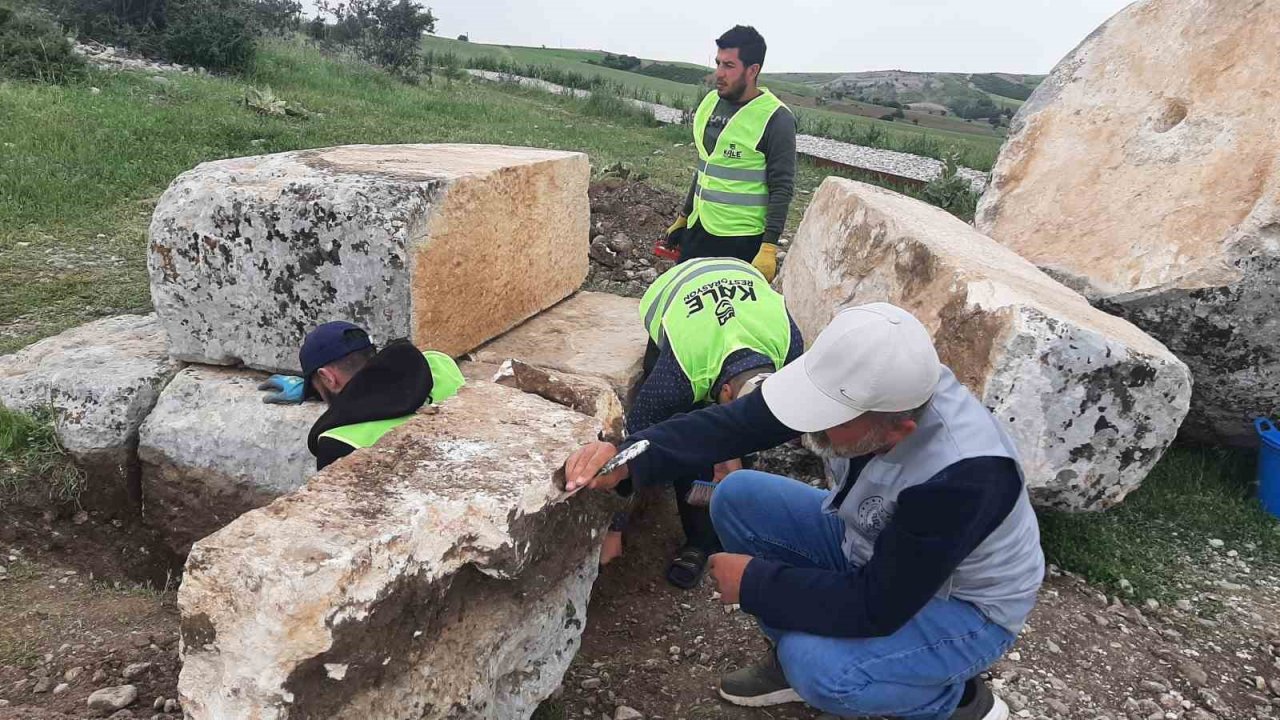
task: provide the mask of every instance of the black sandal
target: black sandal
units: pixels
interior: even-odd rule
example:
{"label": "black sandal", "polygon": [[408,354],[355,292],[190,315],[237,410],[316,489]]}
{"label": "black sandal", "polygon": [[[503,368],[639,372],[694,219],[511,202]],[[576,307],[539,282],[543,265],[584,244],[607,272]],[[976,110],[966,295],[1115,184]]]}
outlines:
{"label": "black sandal", "polygon": [[667,568],[666,579],[673,585],[679,588],[687,590],[696,587],[705,572],[709,556],[707,552],[694,546],[683,546]]}

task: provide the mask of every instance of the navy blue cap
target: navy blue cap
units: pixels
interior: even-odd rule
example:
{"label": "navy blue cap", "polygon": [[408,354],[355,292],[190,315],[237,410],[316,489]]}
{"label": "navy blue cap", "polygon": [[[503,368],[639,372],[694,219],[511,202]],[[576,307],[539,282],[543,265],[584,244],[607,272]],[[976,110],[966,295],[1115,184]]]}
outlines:
{"label": "navy blue cap", "polygon": [[320,325],[307,334],[300,350],[299,357],[303,376],[309,387],[311,376],[320,368],[353,353],[374,346],[367,332],[358,326],[344,321],[334,321]]}

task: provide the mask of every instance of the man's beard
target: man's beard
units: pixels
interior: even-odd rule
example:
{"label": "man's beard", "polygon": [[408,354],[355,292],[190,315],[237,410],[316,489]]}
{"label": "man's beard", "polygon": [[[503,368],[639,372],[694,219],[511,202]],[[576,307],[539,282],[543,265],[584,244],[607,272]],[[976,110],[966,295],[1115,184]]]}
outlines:
{"label": "man's beard", "polygon": [[845,459],[858,457],[876,452],[884,448],[888,444],[881,429],[876,428],[866,434],[857,442],[844,445],[834,445],[824,431],[805,433],[802,439],[803,445],[813,453],[825,459]]}
{"label": "man's beard", "polygon": [[746,90],[747,84],[745,76],[736,84],[730,84],[723,90],[718,90],[718,93],[721,98],[734,103],[740,102]]}

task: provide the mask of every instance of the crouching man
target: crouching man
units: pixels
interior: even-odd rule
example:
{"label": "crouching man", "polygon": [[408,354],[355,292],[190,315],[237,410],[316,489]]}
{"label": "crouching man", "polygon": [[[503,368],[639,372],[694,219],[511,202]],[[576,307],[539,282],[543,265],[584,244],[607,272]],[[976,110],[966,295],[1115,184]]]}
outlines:
{"label": "crouching man", "polygon": [[453,358],[435,351],[420,351],[407,340],[394,340],[379,352],[364,329],[348,322],[334,321],[316,327],[305,338],[299,354],[303,377],[275,375],[263,383],[260,389],[274,391],[263,398],[268,403],[301,403],[305,398],[318,397],[330,406],[309,431],[308,446],[317,461],[318,470],[356,450],[372,446],[386,433],[410,419],[424,404],[442,401],[454,395],[465,381]]}
{"label": "crouching man", "polygon": [[919,720],[1005,720],[1009,709],[976,677],[1009,650],[1034,605],[1045,567],[1037,529],[1013,443],[990,412],[940,362],[926,330],[909,312],[878,302],[841,311],[800,358],[765,380],[759,393],[664,421],[630,437],[624,445],[648,439],[651,449],[613,474],[592,477],[618,450],[605,442],[580,448],[565,464],[569,487],[611,488],[626,478],[642,486],[780,444],[803,434],[824,456],[839,486],[829,493],[783,477],[751,471],[734,472],[714,490],[710,515],[726,552],[711,556],[711,572],[725,601],[757,617],[773,648],[760,664],[723,676],[719,694],[733,704],[758,707],[802,700],[823,711],[842,716],[889,716]]}

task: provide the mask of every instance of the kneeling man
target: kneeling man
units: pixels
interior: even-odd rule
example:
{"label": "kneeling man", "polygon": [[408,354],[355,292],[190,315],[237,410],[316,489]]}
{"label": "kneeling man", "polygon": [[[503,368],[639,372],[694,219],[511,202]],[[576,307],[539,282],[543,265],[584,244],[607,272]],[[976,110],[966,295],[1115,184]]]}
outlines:
{"label": "kneeling man", "polygon": [[940,363],[927,331],[915,317],[896,306],[879,303],[847,309],[836,316],[804,355],[763,382],[761,392],[667,420],[628,438],[625,445],[648,439],[651,449],[619,470],[598,478],[593,475],[618,449],[604,442],[580,448],[565,464],[569,487],[611,488],[627,478],[642,486],[780,444],[803,434],[825,457],[838,489],[824,492],[788,478],[750,471],[732,473],[714,492],[711,509],[714,526],[727,552],[711,557],[711,571],[726,603],[736,603],[758,619],[773,648],[762,663],[722,677],[720,695],[732,703],[757,707],[802,700],[823,711],[842,716],[890,716],[923,720],[1005,720],[1009,709],[976,677],[1010,649],[1034,605],[1045,567],[1038,532],[1013,443],[990,412]]}

